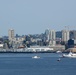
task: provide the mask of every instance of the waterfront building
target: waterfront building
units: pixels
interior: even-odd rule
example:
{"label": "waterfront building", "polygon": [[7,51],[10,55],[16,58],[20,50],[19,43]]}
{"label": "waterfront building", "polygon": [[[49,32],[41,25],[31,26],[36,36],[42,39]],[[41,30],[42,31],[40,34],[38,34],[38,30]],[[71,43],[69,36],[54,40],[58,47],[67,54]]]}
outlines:
{"label": "waterfront building", "polygon": [[68,41],[68,48],[73,48],[74,46],[74,40],[70,39]]}
{"label": "waterfront building", "polygon": [[45,32],[46,36],[46,40],[49,41],[49,45],[55,45],[56,43],[55,38],[56,40],[56,34],[55,30],[51,30],[47,29]]}
{"label": "waterfront building", "polygon": [[8,34],[9,40],[12,41],[14,40],[14,30],[13,29],[9,29]]}
{"label": "waterfront building", "polygon": [[67,42],[69,39],[69,30],[62,30],[62,41]]}

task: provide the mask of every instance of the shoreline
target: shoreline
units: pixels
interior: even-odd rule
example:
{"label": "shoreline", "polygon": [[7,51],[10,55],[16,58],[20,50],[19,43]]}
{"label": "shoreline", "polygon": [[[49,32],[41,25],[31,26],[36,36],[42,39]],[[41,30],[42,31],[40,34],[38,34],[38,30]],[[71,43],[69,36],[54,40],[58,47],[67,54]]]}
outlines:
{"label": "shoreline", "polygon": [[[55,53],[59,54],[55,51],[49,52],[14,52],[8,51],[6,52],[0,52],[1,53],[28,53],[26,54],[33,53]],[[70,53],[68,51],[64,52],[66,51],[62,52],[63,53]]]}

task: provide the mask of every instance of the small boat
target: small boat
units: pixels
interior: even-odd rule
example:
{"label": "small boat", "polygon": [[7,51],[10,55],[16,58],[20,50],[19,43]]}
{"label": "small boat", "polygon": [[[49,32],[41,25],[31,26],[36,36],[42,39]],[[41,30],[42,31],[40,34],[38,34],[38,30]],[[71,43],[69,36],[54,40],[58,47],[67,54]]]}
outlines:
{"label": "small boat", "polygon": [[41,57],[37,56],[33,56],[32,58],[33,58],[37,59]]}
{"label": "small boat", "polygon": [[58,61],[62,60],[60,59],[60,58],[56,60]]}
{"label": "small boat", "polygon": [[69,52],[71,53],[67,54],[63,54],[62,57],[65,57],[76,58],[76,53]]}
{"label": "small boat", "polygon": [[56,51],[56,53],[62,53],[62,51]]}

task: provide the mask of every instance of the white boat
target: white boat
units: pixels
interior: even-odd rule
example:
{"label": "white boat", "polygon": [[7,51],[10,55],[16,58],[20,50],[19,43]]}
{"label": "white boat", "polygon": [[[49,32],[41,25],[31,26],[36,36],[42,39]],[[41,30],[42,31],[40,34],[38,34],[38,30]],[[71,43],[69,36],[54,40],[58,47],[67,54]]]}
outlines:
{"label": "white boat", "polygon": [[64,57],[75,58],[76,58],[76,53],[69,52],[71,53],[67,54],[63,54],[62,56]]}
{"label": "white boat", "polygon": [[37,59],[41,57],[37,56],[33,56],[32,58],[33,58]]}
{"label": "white boat", "polygon": [[56,51],[56,53],[63,53],[60,51]]}

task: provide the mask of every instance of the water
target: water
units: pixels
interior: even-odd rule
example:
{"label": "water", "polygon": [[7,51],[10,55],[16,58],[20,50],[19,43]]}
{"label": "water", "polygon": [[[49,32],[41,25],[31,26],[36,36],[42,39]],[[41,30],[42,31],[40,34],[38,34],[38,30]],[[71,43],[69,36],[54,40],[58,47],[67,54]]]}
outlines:
{"label": "water", "polygon": [[[57,61],[58,57],[59,59],[59,54],[51,53],[36,53],[38,54],[34,53],[33,54],[29,53],[31,54],[21,53],[0,53],[0,75],[75,75],[76,73],[76,59],[66,58],[61,58],[60,57],[61,61]],[[31,58],[35,55],[37,55],[41,57],[40,59],[35,59]]]}

